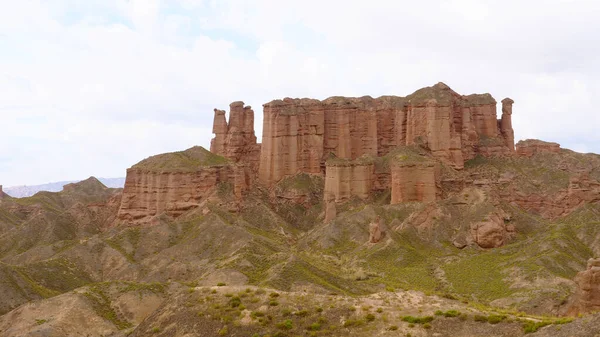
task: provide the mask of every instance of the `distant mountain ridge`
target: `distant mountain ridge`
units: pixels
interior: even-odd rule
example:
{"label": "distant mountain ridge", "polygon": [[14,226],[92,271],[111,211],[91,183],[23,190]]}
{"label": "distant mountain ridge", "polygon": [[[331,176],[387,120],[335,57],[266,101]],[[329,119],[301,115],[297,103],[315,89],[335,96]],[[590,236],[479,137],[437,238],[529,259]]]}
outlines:
{"label": "distant mountain ridge", "polygon": [[[7,187],[4,187],[3,192],[13,197],[18,198],[29,197],[41,191],[58,192],[62,190],[64,185],[78,182],[83,180],[75,180],[71,181],[67,181],[55,182],[44,184],[27,186],[27,185]],[[119,178],[98,178],[99,181],[106,186],[110,188],[123,188],[125,181],[124,177]]]}

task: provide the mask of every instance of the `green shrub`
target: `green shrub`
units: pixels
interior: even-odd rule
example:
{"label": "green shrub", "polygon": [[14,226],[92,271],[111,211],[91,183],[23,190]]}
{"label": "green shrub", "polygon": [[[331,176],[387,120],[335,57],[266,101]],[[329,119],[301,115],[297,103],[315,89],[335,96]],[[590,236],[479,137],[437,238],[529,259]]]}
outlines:
{"label": "green shrub", "polygon": [[425,323],[424,325],[423,323],[423,328],[426,329],[431,329],[432,327],[430,323]]}
{"label": "green shrub", "polygon": [[236,296],[237,297],[232,297],[229,301],[229,305],[233,308],[235,308],[240,307],[241,303],[241,299],[240,298]]}
{"label": "green shrub", "polygon": [[360,326],[366,323],[362,320],[358,320],[348,319],[350,320],[346,320],[343,325],[345,327],[353,327]]}
{"label": "green shrub", "polygon": [[402,316],[402,321],[415,324],[424,324],[433,321],[434,317],[430,316],[418,317],[408,316],[404,316],[403,318]]}
{"label": "green shrub", "polygon": [[290,330],[293,328],[293,324],[292,320],[288,319],[284,321],[276,324],[276,327],[283,330]]}
{"label": "green shrub", "polygon": [[217,283],[218,288],[219,287],[226,286],[226,284],[222,282],[218,282],[220,283]]}
{"label": "green shrub", "polygon": [[309,315],[309,312],[306,310],[303,310],[296,312],[295,315],[301,317],[305,317]]}
{"label": "green shrub", "polygon": [[316,322],[314,323],[309,326],[309,330],[316,331],[320,330],[321,328],[321,324]]}
{"label": "green shrub", "polygon": [[225,326],[223,328],[218,331],[219,336],[225,336],[228,332],[228,328],[229,327]]}
{"label": "green shrub", "polygon": [[367,322],[373,322],[375,320],[375,316],[372,314],[367,314],[366,317],[365,316]]}
{"label": "green shrub", "polygon": [[488,320],[486,316],[480,315],[474,315],[474,321],[479,322],[487,322]]}
{"label": "green shrub", "polygon": [[389,327],[386,329],[389,331],[395,331],[399,329],[399,327],[395,325],[393,325]]}
{"label": "green shrub", "polygon": [[270,301],[269,304],[271,306],[278,306],[279,304],[279,302],[272,300],[274,301]]}
{"label": "green shrub", "polygon": [[444,314],[445,317],[458,317],[461,313],[459,311],[453,310],[448,310],[450,311],[446,311]]}
{"label": "green shrub", "polygon": [[491,324],[497,324],[501,322],[502,321],[508,317],[504,315],[490,315],[489,317],[488,315],[487,321]]}

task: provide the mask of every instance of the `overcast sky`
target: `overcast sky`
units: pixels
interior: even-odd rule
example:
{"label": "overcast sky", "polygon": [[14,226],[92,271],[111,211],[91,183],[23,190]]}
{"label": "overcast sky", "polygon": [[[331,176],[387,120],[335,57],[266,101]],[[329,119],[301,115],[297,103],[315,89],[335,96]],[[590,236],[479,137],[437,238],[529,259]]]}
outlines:
{"label": "overcast sky", "polygon": [[490,92],[498,101],[508,96],[515,100],[513,122],[517,139],[536,138],[559,142],[565,147],[584,152],[600,152],[600,112],[595,104],[600,95],[600,0],[489,1],[479,0],[417,1],[231,0],[0,0],[0,183],[6,186],[97,177],[122,177],[129,166],[150,155],[189,148],[194,145],[210,146],[213,108],[228,109],[229,102],[242,100],[255,108],[258,139],[262,134],[262,104],[275,98],[303,97],[407,95],[419,88],[443,81],[461,94]]}

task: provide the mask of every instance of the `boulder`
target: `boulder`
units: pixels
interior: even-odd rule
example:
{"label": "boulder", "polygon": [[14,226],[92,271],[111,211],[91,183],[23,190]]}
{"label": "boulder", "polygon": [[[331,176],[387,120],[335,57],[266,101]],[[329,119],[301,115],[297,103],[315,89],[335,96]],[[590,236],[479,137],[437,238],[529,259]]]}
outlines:
{"label": "boulder", "polygon": [[497,248],[502,246],[516,234],[515,226],[506,223],[510,221],[510,216],[501,211],[490,213],[483,221],[474,223],[470,225],[470,232],[472,241],[482,248]]}

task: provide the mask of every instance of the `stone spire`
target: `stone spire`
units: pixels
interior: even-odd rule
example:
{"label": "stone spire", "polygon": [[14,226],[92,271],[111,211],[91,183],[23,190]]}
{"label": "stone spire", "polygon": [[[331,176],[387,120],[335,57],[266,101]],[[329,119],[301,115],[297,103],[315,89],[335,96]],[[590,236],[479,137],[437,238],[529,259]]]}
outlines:
{"label": "stone spire", "polygon": [[513,152],[515,151],[514,140],[514,131],[512,127],[512,106],[514,102],[511,98],[506,98],[502,100],[502,115],[500,125],[501,133],[505,141],[506,146]]}

